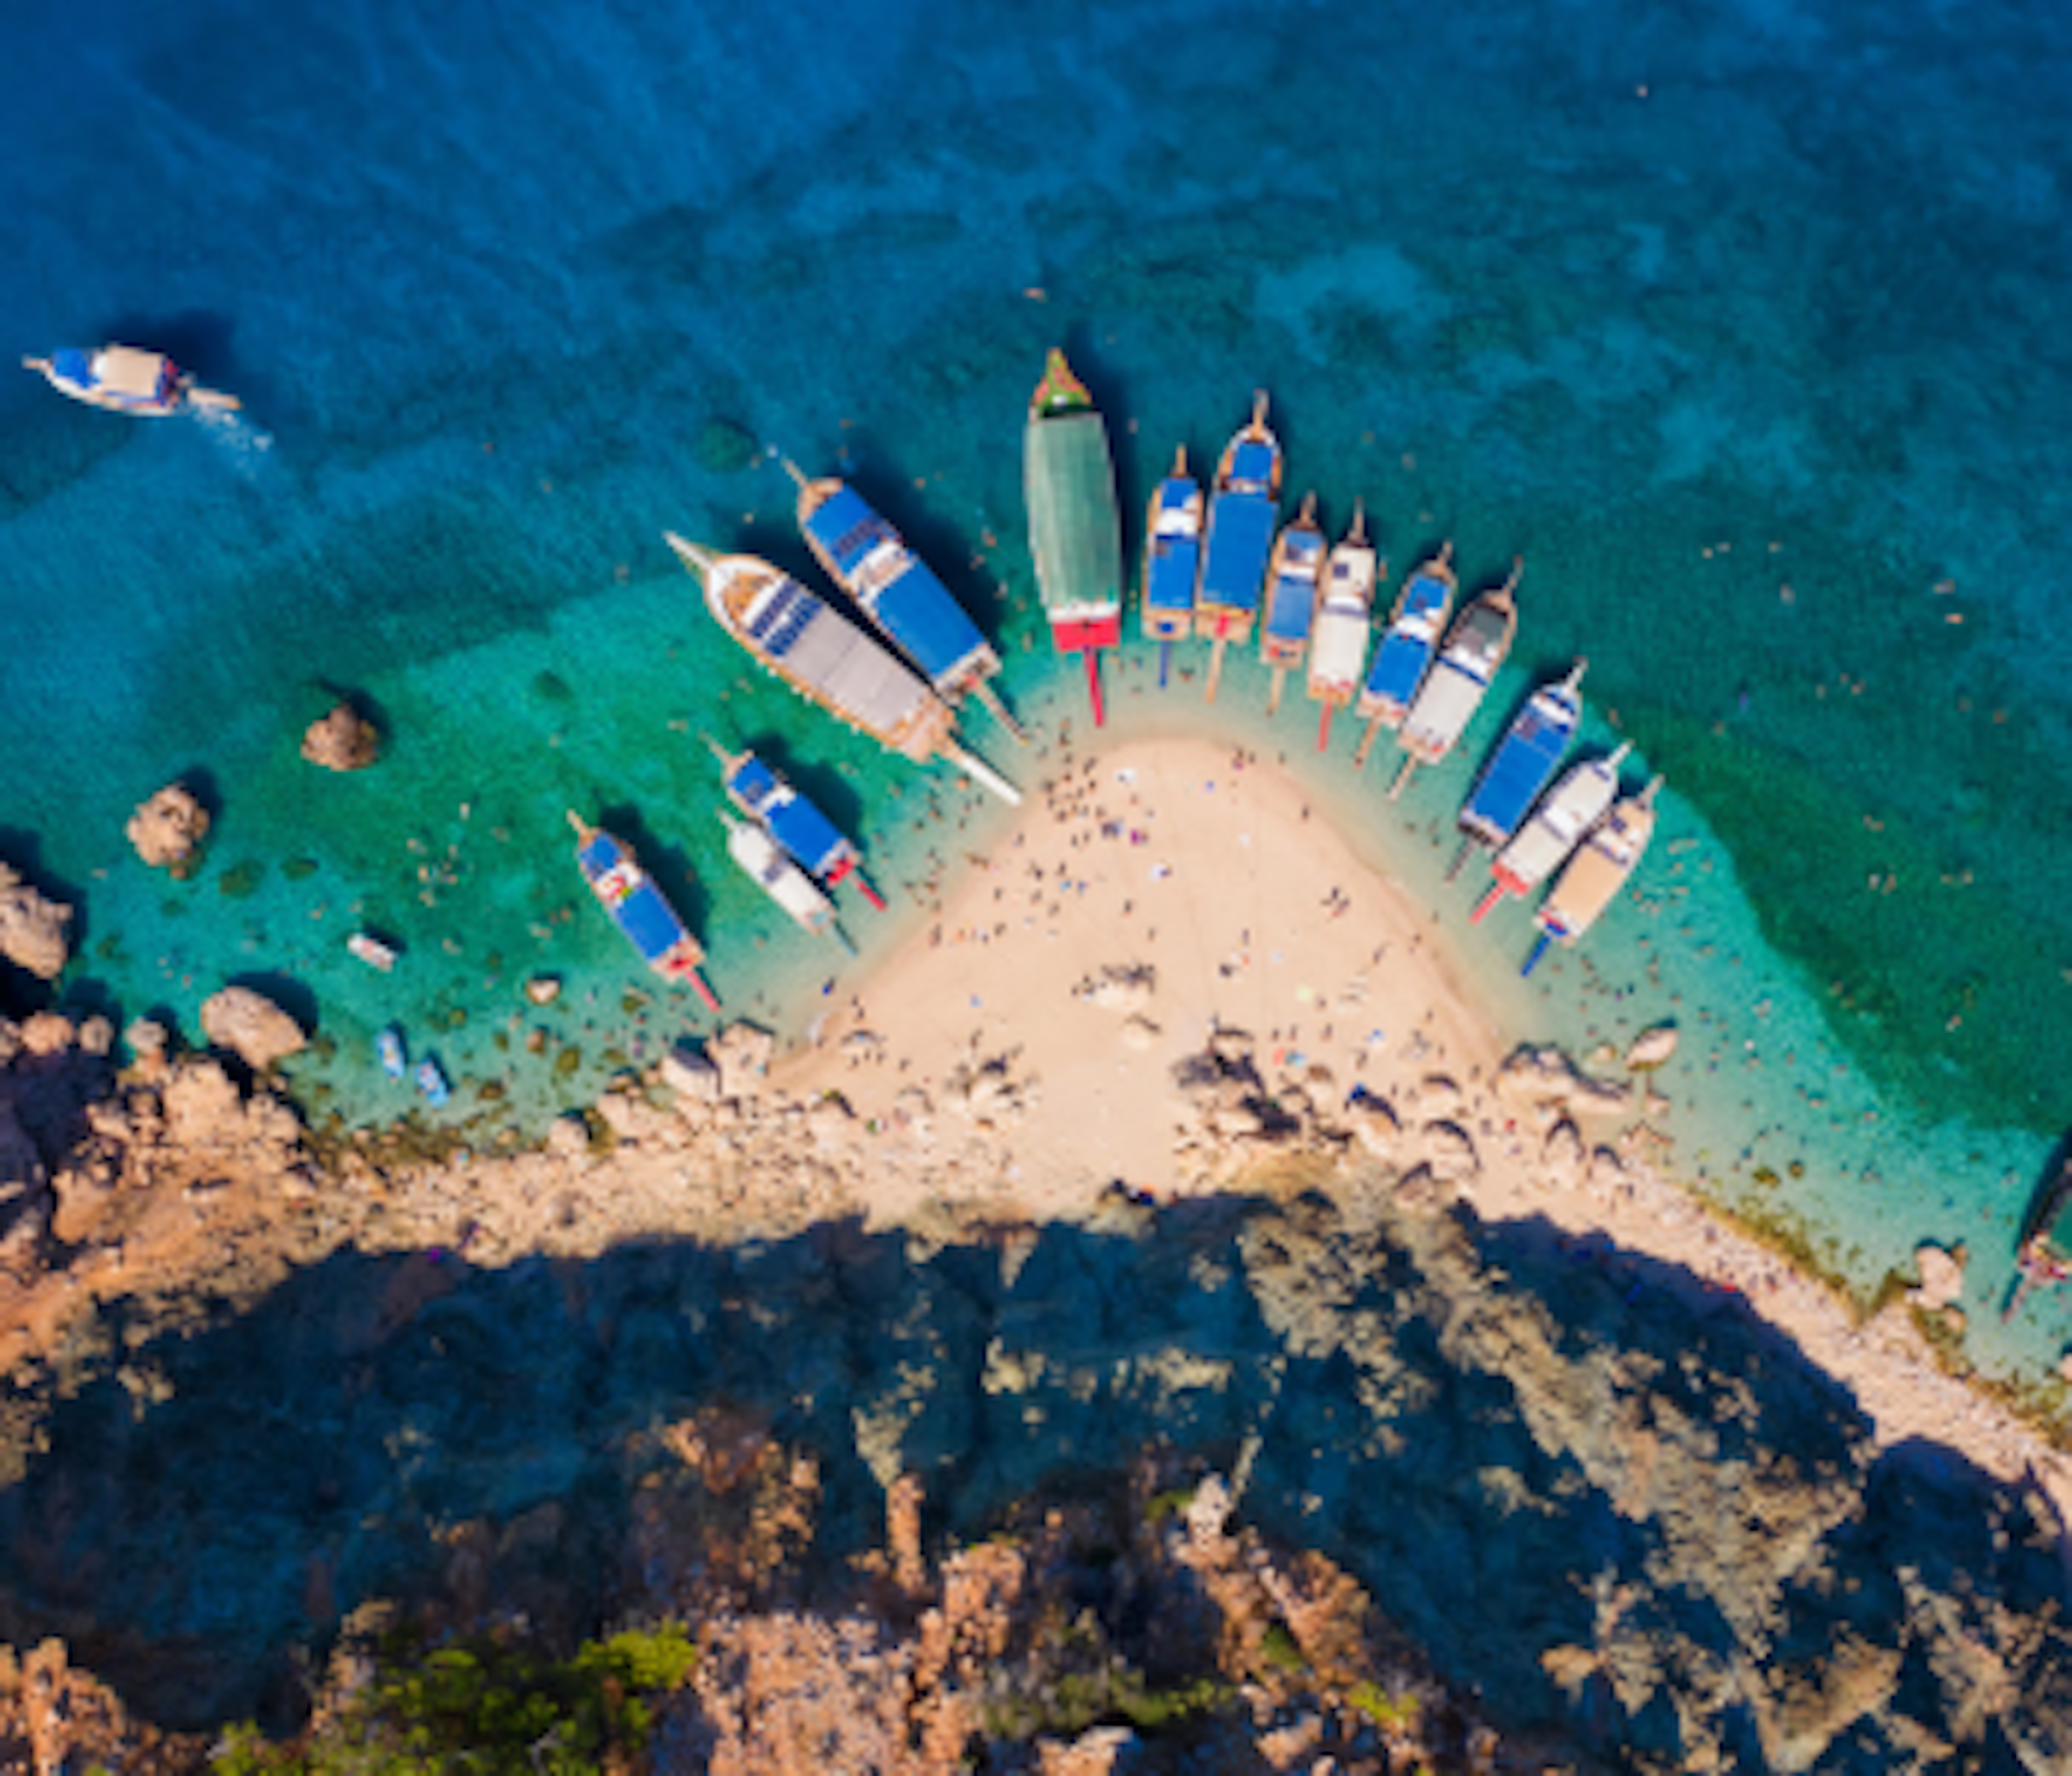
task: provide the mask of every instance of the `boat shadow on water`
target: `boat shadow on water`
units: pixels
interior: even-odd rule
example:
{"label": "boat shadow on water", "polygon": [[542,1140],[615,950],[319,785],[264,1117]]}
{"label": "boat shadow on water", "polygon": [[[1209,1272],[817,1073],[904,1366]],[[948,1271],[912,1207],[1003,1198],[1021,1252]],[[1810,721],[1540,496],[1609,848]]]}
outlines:
{"label": "boat shadow on water", "polygon": [[[1218,1198],[1161,1209],[1113,1199],[1092,1219],[943,1244],[842,1220],[737,1248],[656,1239],[602,1254],[477,1269],[450,1252],[334,1252],[206,1328],[125,1329],[113,1307],[10,1421],[0,1506],[0,1622],[18,1645],[60,1633],[147,1718],[195,1729],[257,1712],[285,1725],[299,1706],[293,1674],[360,1604],[386,1597],[453,1615],[520,1612],[549,1638],[587,1634],[624,1607],[635,1531],[693,1571],[729,1508],[673,1450],[667,1429],[705,1412],[815,1463],[818,1487],[787,1595],[849,1596],[854,1556],[879,1544],[886,1498],[866,1449],[927,1479],[930,1540],[976,1541],[1042,1497],[1111,1490],[1150,1447],[1227,1474],[1248,1462],[1242,1518],[1344,1564],[1457,1686],[1479,1686],[1496,1723],[1616,1760],[1646,1752],[1666,1768],[1708,1740],[1726,1767],[1769,1768],[1758,1708],[1780,1709],[1842,1656],[1886,1679],[1832,1716],[1870,1760],[1926,1727],[2004,1764],[2008,1723],[1974,1707],[1967,1623],[2019,1616],[1999,1645],[2016,1695],[2036,1695],[2072,1643],[2048,1618],[2065,1588],[2054,1539],[2029,1495],[1927,1444],[1874,1453],[1852,1399],[1733,1297],[1709,1293],[1689,1272],[1538,1223],[1486,1227],[1464,1215],[1353,1226],[1326,1202]],[[1091,1607],[1124,1614],[1106,1567],[1083,1574]]]}

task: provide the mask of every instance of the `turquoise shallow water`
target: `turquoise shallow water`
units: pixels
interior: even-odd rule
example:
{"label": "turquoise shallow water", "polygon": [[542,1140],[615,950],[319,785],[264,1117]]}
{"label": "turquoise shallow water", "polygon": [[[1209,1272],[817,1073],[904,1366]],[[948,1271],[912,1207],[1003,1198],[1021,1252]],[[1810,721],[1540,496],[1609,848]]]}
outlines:
{"label": "turquoise shallow water", "polygon": [[[0,219],[0,288],[21,350],[123,334],[162,344],[249,403],[237,426],[128,423],[60,402],[26,375],[0,384],[0,851],[82,908],[68,998],[181,1018],[227,978],[281,984],[331,1049],[293,1068],[314,1112],[380,1121],[411,1107],[371,1066],[371,1033],[397,1018],[460,1083],[451,1116],[479,1135],[538,1121],[701,1019],[635,972],[574,876],[561,811],[602,812],[640,841],[705,939],[728,1009],[796,1029],[859,960],[791,934],[726,863],[701,732],[771,746],[862,838],[896,912],[843,909],[865,958],[914,918],[912,888],[993,817],[961,783],[891,764],[807,713],[719,643],[658,538],[664,524],[807,567],[775,469],[733,465],[730,428],[856,475],[968,600],[1008,655],[1009,696],[1053,745],[1080,693],[1042,652],[1020,517],[1019,417],[1048,343],[1064,342],[1111,416],[1131,525],[1176,441],[1206,461],[1264,384],[1290,451],[1290,494],[1314,487],[1334,526],[1361,495],[1395,574],[1445,535],[1476,581],[1526,555],[1518,666],[1472,734],[1478,750],[1532,675],[1587,652],[1596,737],[1627,736],[1674,787],[1637,903],[1521,986],[1517,908],[1466,935],[1466,891],[1437,882],[1471,755],[1428,776],[1395,811],[1349,773],[1350,730],[1318,771],[1300,705],[1272,733],[1391,869],[1429,897],[1511,1022],[1579,1042],[1675,1017],[1687,1039],[1667,1077],[1686,1159],[1731,1194],[1803,1219],[1848,1273],[1868,1284],[1923,1238],[1970,1242],[1974,1349],[1992,1364],[2040,1366],[2072,1337],[2072,1301],[2036,1303],[2010,1334],[1992,1325],[2021,1211],[2066,1120],[2072,923],[2057,884],[2072,805],[2060,561],[2066,540],[2065,82],[2072,25],[2014,10],[1531,8],[1454,23],[1422,8],[1054,7],[812,6],[743,20],[686,8],[414,9],[374,0],[312,20],[219,2],[155,18],[38,6],[0,84],[0,129],[20,189]],[[132,805],[184,774],[220,804],[206,869],[186,885],[142,870],[121,835]],[[391,736],[378,771],[320,781],[294,749],[337,686],[367,698]],[[1112,676],[1118,728],[1207,727],[1191,686],[1157,697],[1140,648]],[[363,923],[408,945],[397,976],[372,976],[339,947]],[[1263,680],[1238,664],[1215,721],[1258,735]],[[975,714],[969,738],[1027,783],[1046,768]],[[568,983],[545,1013],[518,991],[535,969]]]}

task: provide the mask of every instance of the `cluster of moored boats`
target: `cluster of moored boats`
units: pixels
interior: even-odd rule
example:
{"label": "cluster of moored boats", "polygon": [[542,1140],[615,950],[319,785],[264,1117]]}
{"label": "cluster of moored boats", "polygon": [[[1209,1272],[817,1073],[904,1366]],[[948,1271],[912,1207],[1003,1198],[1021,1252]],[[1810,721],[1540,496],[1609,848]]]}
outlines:
{"label": "cluster of moored boats", "polygon": [[[1515,638],[1518,569],[1453,612],[1459,589],[1449,543],[1407,577],[1376,643],[1373,610],[1383,567],[1358,506],[1346,536],[1330,544],[1309,496],[1285,525],[1278,523],[1285,464],[1264,393],[1223,453],[1207,490],[1190,472],[1183,448],[1150,501],[1142,557],[1141,632],[1158,644],[1162,687],[1175,642],[1200,637],[1211,642],[1206,696],[1215,699],[1227,648],[1258,637],[1277,712],[1289,673],[1301,671],[1319,710],[1319,750],[1342,707],[1367,724],[1355,756],[1363,763],[1382,730],[1394,731],[1404,757],[1388,794],[1399,796],[1415,770],[1449,755],[1487,693]],[[1025,738],[997,695],[1000,656],[944,583],[857,489],[834,476],[810,477],[790,462],[801,536],[847,602],[830,602],[769,561],[664,535],[700,583],[713,618],[764,669],[855,730],[919,764],[941,758],[1013,804],[1019,791],[963,742],[958,726],[967,698],[982,705],[1017,742]],[[1490,754],[1460,814],[1462,862],[1478,847],[1490,854],[1491,885],[1473,917],[1548,882],[1528,972],[1550,942],[1574,943],[1617,894],[1650,840],[1658,780],[1622,800],[1618,775],[1626,748],[1555,774],[1581,717],[1581,661],[1564,679],[1536,690]],[[1101,414],[1061,352],[1051,351],[1028,409],[1023,462],[1031,555],[1055,647],[1083,656],[1096,725],[1104,720],[1098,656],[1122,642],[1125,572],[1112,456]],[[849,878],[878,906],[853,841],[766,760],[710,742],[723,774],[729,856],[804,931],[840,933],[831,890]],[[571,813],[578,868],[602,906],[649,968],[718,1004],[700,971],[705,953],[628,843]],[[236,406],[158,354],[113,344],[24,360],[73,399],[136,415]],[[400,1031],[381,1036],[383,1064],[400,1078],[405,1066]],[[418,1065],[418,1084],[435,1103],[447,1092],[434,1059]],[[364,933],[355,953],[387,968],[394,953]]]}
{"label": "cluster of moored boats", "polygon": [[[1382,567],[1360,509],[1335,545],[1323,533],[1312,495],[1285,526],[1278,524],[1285,462],[1263,394],[1224,450],[1208,489],[1190,473],[1183,448],[1150,500],[1142,558],[1141,631],[1159,646],[1162,687],[1175,643],[1197,637],[1211,642],[1205,694],[1217,697],[1227,648],[1257,637],[1272,677],[1268,713],[1278,711],[1288,674],[1300,671],[1321,710],[1317,745],[1325,748],[1335,711],[1348,706],[1367,726],[1355,756],[1363,765],[1380,732],[1394,731],[1403,756],[1389,796],[1399,797],[1416,769],[1448,756],[1485,698],[1515,638],[1519,569],[1454,612],[1459,590],[1449,543],[1408,576],[1376,643],[1374,607]],[[969,692],[1021,738],[989,684],[1000,660],[942,582],[855,489],[835,479],[812,479],[787,463],[799,487],[799,523],[813,554],[849,599],[853,616],[759,557],[719,553],[668,532],[669,545],[701,580],[714,618],[768,671],[853,728],[918,763],[943,757],[1012,802],[1018,792],[956,741],[958,706]],[[1631,874],[1651,835],[1659,780],[1622,800],[1618,777],[1626,747],[1554,775],[1581,719],[1581,662],[1560,681],[1536,690],[1490,755],[1460,816],[1463,861],[1478,847],[1490,853],[1491,886],[1473,916],[1551,883],[1535,915],[1540,931],[1526,972],[1552,943],[1573,944],[1591,927]],[[1113,469],[1104,424],[1085,387],[1054,350],[1030,405],[1025,439],[1025,489],[1032,557],[1055,647],[1084,656],[1094,718],[1104,720],[1098,655],[1121,641],[1125,586]]]}

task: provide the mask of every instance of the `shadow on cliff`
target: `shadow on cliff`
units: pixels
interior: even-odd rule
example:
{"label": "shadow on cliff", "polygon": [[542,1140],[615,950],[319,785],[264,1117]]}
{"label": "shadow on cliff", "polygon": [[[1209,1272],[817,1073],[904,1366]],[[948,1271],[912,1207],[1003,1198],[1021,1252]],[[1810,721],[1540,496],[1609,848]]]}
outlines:
{"label": "shadow on cliff", "polygon": [[1115,1202],[1088,1223],[944,1247],[832,1222],[791,1240],[722,1249],[668,1241],[487,1270],[448,1255],[333,1253],[243,1314],[183,1335],[136,1336],[111,1323],[56,1403],[0,1502],[0,1633],[17,1645],[58,1633],[150,1718],[193,1727],[253,1712],[291,1715],[295,1663],[366,1599],[431,1597],[444,1583],[456,1525],[532,1518],[491,1575],[491,1600],[565,1634],[587,1632],[630,1593],[635,1494],[672,1457],[652,1432],[705,1406],[747,1413],[819,1462],[822,1503],[800,1589],[808,1596],[881,1537],[884,1479],[900,1470],[924,1478],[934,1529],[971,1539],[1031,1495],[1120,1473],[1149,1445],[1248,1469],[1243,1513],[1272,1534],[1339,1560],[1498,1721],[1674,1763],[1697,1707],[1741,1768],[1766,1767],[1750,1687],[1794,1659],[1823,1672],[1839,1639],[1877,1648],[1908,1714],[1932,1725],[1955,1711],[1952,1648],[1988,1597],[2037,1613],[2063,1589],[2056,1554],[2020,1492],[1925,1450],[1872,1454],[1852,1402],[1735,1300],[1693,1292],[1685,1273],[1611,1249],[1568,1244],[1543,1223],[1482,1228],[1462,1217],[1351,1227],[1326,1202],[1209,1199],[1160,1211]]}

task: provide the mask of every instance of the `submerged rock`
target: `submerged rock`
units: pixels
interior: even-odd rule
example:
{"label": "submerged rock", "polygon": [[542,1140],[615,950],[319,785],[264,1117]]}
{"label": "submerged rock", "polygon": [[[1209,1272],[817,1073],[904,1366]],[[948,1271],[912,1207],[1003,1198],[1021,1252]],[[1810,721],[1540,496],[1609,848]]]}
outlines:
{"label": "submerged rock", "polygon": [[232,1052],[255,1071],[261,1071],[306,1046],[307,1037],[294,1019],[264,996],[249,988],[233,986],[221,990],[205,1001],[199,1013],[203,1030],[211,1042]]}
{"label": "submerged rock", "polygon": [[1921,1281],[1912,1298],[1915,1305],[1927,1311],[1937,1311],[1948,1307],[1958,1301],[1963,1293],[1967,1254],[1961,1246],[1949,1251],[1933,1244],[1925,1244],[1917,1248],[1914,1256]]}
{"label": "submerged rock", "polygon": [[0,863],[0,955],[40,979],[51,980],[63,970],[70,954],[66,928],[72,916],[72,908],[45,898],[14,869]]}
{"label": "submerged rock", "polygon": [[210,816],[194,795],[182,784],[175,782],[160,789],[135,809],[124,830],[141,860],[149,866],[168,868],[179,874],[194,858],[211,826]]}
{"label": "submerged rock", "polygon": [[379,731],[347,702],[342,701],[306,730],[301,746],[301,756],[311,763],[334,771],[349,772],[364,769],[376,763],[380,754]]}

